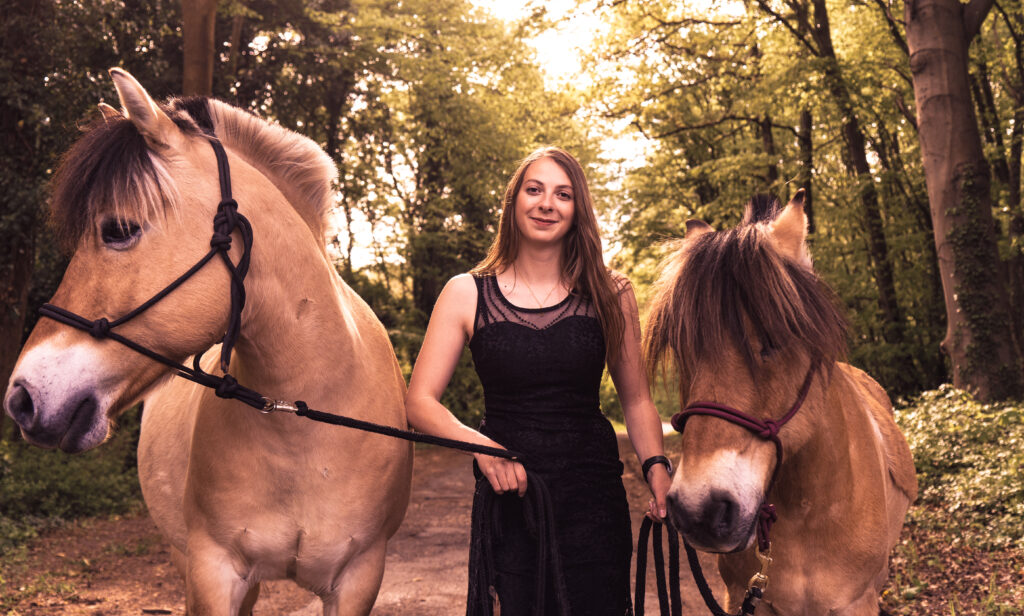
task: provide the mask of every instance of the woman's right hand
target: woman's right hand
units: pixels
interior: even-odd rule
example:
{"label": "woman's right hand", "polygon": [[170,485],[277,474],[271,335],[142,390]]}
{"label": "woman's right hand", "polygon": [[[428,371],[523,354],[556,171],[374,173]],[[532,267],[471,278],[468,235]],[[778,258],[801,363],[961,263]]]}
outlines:
{"label": "woman's right hand", "polygon": [[475,453],[474,456],[481,473],[486,477],[495,493],[500,494],[516,492],[521,498],[525,493],[527,488],[527,475],[524,467],[520,462],[483,454]]}

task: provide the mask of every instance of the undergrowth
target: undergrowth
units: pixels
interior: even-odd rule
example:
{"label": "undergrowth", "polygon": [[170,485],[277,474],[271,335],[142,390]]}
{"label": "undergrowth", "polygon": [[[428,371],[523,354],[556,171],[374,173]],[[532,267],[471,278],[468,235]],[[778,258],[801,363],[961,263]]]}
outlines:
{"label": "undergrowth", "polygon": [[81,454],[70,455],[58,451],[42,450],[21,441],[12,442],[0,441],[0,557],[45,530],[79,518],[127,513],[141,501],[135,461],[139,422],[135,411],[130,411],[122,417],[121,427],[109,441],[97,449]]}
{"label": "undergrowth", "polygon": [[924,527],[948,532],[951,545],[965,544],[984,550],[1007,548],[1024,549],[1024,410],[1020,402],[982,404],[965,392],[946,385],[900,404],[896,412],[897,421],[906,436],[912,450],[920,488],[919,505],[911,510],[912,521]]}

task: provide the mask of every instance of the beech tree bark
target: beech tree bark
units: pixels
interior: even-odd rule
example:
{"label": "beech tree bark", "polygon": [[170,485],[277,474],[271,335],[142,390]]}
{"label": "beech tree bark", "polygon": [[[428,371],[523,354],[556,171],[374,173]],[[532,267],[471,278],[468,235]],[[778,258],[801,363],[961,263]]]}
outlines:
{"label": "beech tree bark", "polygon": [[214,29],[217,4],[216,0],[182,0],[183,33],[183,77],[182,94],[187,95],[210,95],[212,91],[214,56]]}
{"label": "beech tree bark", "polygon": [[942,347],[952,360],[954,385],[974,392],[983,401],[1019,396],[1022,390],[1021,358],[1009,309],[1007,288],[998,254],[991,210],[990,171],[983,152],[970,92],[968,73],[968,48],[992,6],[994,0],[972,0],[966,5],[957,0],[907,0],[905,6],[906,33],[916,102],[920,142],[947,317],[947,331]]}

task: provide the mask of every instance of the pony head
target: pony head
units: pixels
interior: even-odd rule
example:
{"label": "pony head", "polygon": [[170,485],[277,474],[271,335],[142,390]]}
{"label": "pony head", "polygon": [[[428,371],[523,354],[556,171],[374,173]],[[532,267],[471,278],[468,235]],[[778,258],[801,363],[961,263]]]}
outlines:
{"label": "pony head", "polygon": [[[812,365],[830,366],[845,353],[845,323],[831,292],[813,271],[806,243],[806,220],[802,190],[782,209],[773,197],[756,197],[749,202],[743,222],[734,229],[716,232],[702,221],[688,221],[686,236],[664,262],[652,301],[644,343],[645,354],[652,376],[672,366],[678,372],[680,408],[699,402],[709,402],[732,407],[760,420],[777,419],[790,410]],[[719,417],[692,416],[686,422],[677,469],[669,495],[669,517],[691,545],[707,551],[727,552],[745,549],[752,543],[757,516],[776,466],[775,445]],[[816,377],[804,408],[780,432],[785,460],[800,449],[815,428],[815,402],[820,401],[822,374]]]}
{"label": "pony head", "polygon": [[[51,215],[57,238],[73,256],[51,303],[90,319],[117,319],[153,297],[210,251],[214,217],[221,195],[216,158],[207,136],[215,133],[229,150],[234,195],[245,215],[285,202],[280,183],[258,168],[259,151],[273,151],[273,147],[253,147],[249,157],[236,144],[249,125],[267,123],[217,101],[195,98],[158,104],[130,74],[117,68],[110,70],[122,107],[121,112],[101,104],[102,115],[65,155],[53,181]],[[4,401],[5,409],[20,427],[25,438],[36,445],[78,453],[106,440],[112,419],[158,380],[172,373],[166,366],[124,348],[119,344],[44,318],[39,321],[26,343],[16,365]],[[228,319],[229,272],[217,258],[152,307],[116,328],[118,333],[178,362],[207,349],[224,335]],[[279,127],[270,127],[291,136],[280,139],[278,149],[306,140]],[[237,264],[242,249],[234,241],[228,254]],[[302,161],[284,161],[281,167],[309,169]],[[319,177],[319,192],[329,192],[329,178]],[[328,158],[322,167],[335,169]],[[321,157],[327,157],[310,141]]]}

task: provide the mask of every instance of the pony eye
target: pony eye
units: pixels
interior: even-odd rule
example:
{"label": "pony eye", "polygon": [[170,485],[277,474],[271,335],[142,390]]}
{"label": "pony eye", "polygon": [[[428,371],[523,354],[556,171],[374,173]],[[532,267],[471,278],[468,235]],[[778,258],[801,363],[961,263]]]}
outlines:
{"label": "pony eye", "polygon": [[132,221],[114,218],[108,218],[101,224],[100,233],[101,239],[106,246],[118,250],[124,250],[134,246],[141,235],[142,229],[140,225]]}
{"label": "pony eye", "polygon": [[759,353],[762,361],[767,361],[771,359],[776,355],[779,350],[771,341],[766,342],[762,343]]}

